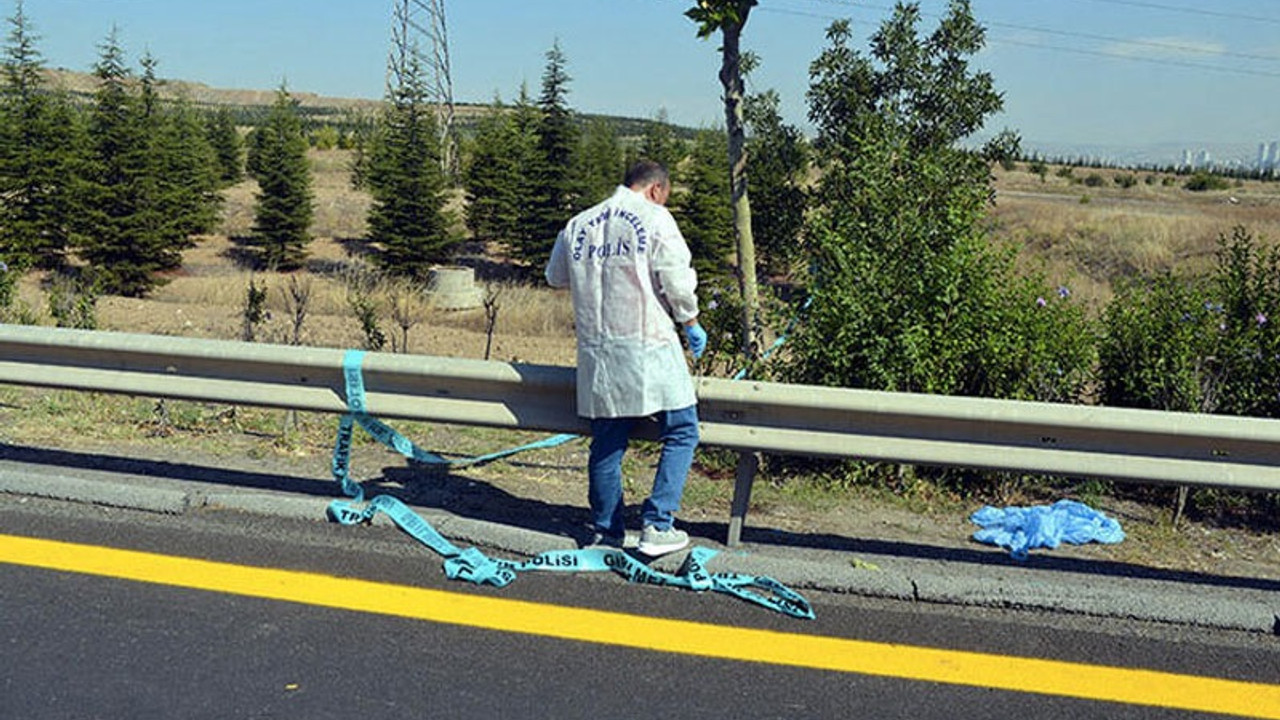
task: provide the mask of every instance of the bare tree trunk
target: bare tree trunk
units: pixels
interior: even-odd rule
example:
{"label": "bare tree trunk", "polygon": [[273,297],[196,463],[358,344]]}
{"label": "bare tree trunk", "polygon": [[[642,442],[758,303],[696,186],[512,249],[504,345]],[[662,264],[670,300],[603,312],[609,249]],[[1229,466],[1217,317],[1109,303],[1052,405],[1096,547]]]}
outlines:
{"label": "bare tree trunk", "polygon": [[486,319],[486,342],[484,356],[484,360],[490,360],[492,344],[497,320],[501,305],[500,300],[504,290],[501,286],[491,285],[487,289],[483,303]]}
{"label": "bare tree trunk", "polygon": [[[289,344],[300,347],[303,328],[308,311],[310,299],[312,294],[312,283],[310,277],[301,280],[297,274],[290,275],[287,287],[280,289],[286,307],[290,315],[292,327]],[[297,410],[293,409],[288,409],[284,417],[282,432],[284,436],[297,432],[299,426]]]}
{"label": "bare tree trunk", "polygon": [[[740,36],[751,7],[751,3],[740,3],[740,21],[723,25],[722,64],[719,77],[723,87],[730,170],[731,194],[736,241],[737,276],[742,304],[741,333],[741,349],[746,366],[751,367],[759,357],[758,323],[759,305],[754,241],[751,224],[751,212],[747,182],[747,164],[743,107],[744,85],[741,69]],[[749,488],[763,459],[760,452],[741,451],[738,460],[738,476],[735,496],[739,495],[744,485]],[[740,543],[741,519],[735,523],[731,521],[727,541],[732,546]],[[746,504],[750,490],[743,492],[741,502]],[[745,506],[740,512],[745,516]]]}
{"label": "bare tree trunk", "polygon": [[722,64],[719,77],[724,90],[725,115],[728,138],[728,158],[730,165],[731,193],[737,249],[737,274],[743,309],[741,336],[743,353],[748,363],[755,362],[759,354],[758,329],[759,304],[754,241],[751,226],[751,210],[748,196],[743,108],[744,86],[741,70],[740,37],[750,9],[749,5],[741,10],[740,22],[726,23],[722,28]]}

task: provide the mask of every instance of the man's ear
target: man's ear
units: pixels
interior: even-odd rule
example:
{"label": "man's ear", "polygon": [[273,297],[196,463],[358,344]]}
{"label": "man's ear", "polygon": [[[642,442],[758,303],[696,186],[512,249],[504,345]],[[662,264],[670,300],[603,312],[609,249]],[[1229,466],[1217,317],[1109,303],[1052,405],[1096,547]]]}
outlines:
{"label": "man's ear", "polygon": [[645,196],[652,202],[660,205],[664,205],[664,183],[656,182],[649,185],[645,191]]}

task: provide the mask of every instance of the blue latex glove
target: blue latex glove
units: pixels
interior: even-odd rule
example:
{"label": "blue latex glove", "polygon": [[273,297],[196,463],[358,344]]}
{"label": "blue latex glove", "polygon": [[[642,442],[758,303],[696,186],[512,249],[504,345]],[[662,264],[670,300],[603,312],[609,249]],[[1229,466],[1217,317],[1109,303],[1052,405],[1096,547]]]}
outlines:
{"label": "blue latex glove", "polygon": [[684,326],[684,330],[689,349],[695,359],[701,358],[706,348],[708,339],[707,334],[700,324],[696,323]]}

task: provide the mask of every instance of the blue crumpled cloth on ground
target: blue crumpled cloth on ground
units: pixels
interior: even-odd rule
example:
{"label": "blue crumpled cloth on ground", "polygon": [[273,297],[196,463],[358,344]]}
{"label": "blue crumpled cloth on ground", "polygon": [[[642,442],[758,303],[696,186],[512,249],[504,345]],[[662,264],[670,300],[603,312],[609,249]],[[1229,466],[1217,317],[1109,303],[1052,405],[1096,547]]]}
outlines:
{"label": "blue crumpled cloth on ground", "polygon": [[1001,508],[985,506],[972,514],[970,520],[984,528],[974,533],[973,538],[978,541],[1008,548],[1015,559],[1025,560],[1030,549],[1043,547],[1055,548],[1063,541],[1075,544],[1081,544],[1093,541],[1110,544],[1122,541],[1125,535],[1118,522],[1080,502],[1069,500],[1061,500],[1050,506],[1013,507]]}

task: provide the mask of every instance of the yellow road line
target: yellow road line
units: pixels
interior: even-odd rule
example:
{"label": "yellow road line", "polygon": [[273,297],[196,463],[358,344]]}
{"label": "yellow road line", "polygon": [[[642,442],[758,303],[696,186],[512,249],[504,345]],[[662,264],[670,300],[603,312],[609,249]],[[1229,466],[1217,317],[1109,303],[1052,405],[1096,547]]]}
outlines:
{"label": "yellow road line", "polygon": [[919,647],[715,625],[463,594],[301,572],[255,567],[0,534],[0,563],[33,567],[510,632],[682,654],[1102,701],[1280,720],[1280,686],[1143,670]]}

